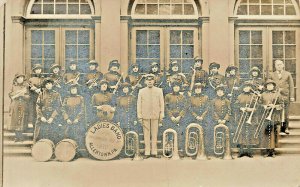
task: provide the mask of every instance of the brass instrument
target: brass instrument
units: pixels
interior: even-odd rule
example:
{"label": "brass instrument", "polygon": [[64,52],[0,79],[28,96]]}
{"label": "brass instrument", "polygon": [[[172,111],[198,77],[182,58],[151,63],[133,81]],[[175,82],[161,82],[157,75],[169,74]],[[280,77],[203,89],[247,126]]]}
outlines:
{"label": "brass instrument", "polygon": [[177,160],[179,159],[178,150],[178,143],[177,132],[174,130],[170,128],[168,129],[166,129],[163,133],[163,156],[167,158],[172,158],[173,160]]}
{"label": "brass instrument", "polygon": [[27,92],[27,88],[26,87],[22,89],[17,91],[15,95],[11,96],[11,98],[12,100],[20,96],[25,94]]}
{"label": "brass instrument", "polygon": [[78,84],[78,83],[80,76],[81,73],[77,73],[75,77],[74,78],[69,80],[66,84],[71,84],[69,83],[77,84]]}
{"label": "brass instrument", "polygon": [[246,123],[250,125],[252,124],[252,118],[257,104],[260,97],[258,94],[257,96],[254,103],[253,110],[252,110],[250,115]]}
{"label": "brass instrument", "polygon": [[[186,130],[185,147],[185,151],[188,156],[192,157],[197,155],[196,159],[199,160],[206,160],[207,158],[205,154],[204,140],[203,133],[203,129],[199,124],[195,123],[192,123],[187,126]],[[198,131],[191,131],[192,128],[194,128]]]}
{"label": "brass instrument", "polygon": [[115,86],[113,93],[114,95],[118,89],[119,86],[123,77],[123,73],[122,73],[118,81]]}
{"label": "brass instrument", "polygon": [[193,74],[191,79],[190,90],[191,92],[193,89],[195,81],[196,71],[195,69],[191,67],[192,71],[193,69]]}
{"label": "brass instrument", "polygon": [[[233,138],[233,143],[236,143],[239,138],[241,131],[245,122],[247,118],[247,110],[246,112],[247,108],[249,108],[250,107],[252,102],[253,102],[254,96],[253,94],[252,96],[249,103],[246,104],[245,108],[246,109],[242,111],[242,115],[241,116],[237,127]],[[249,117],[247,122],[248,122],[250,117]],[[256,101],[257,103],[257,100]]]}
{"label": "brass instrument", "polygon": [[223,155],[223,159],[229,160],[227,159],[232,159],[230,147],[230,137],[229,128],[224,124],[219,124],[214,127],[214,153],[217,155]]}
{"label": "brass instrument", "polygon": [[232,100],[234,88],[236,84],[237,79],[234,79],[233,86],[229,95],[228,93],[229,98],[230,96],[230,102]]}
{"label": "brass instrument", "polygon": [[134,156],[133,160],[142,160],[142,158],[140,154],[139,143],[139,138],[137,133],[133,131],[130,131],[125,134],[125,155],[129,157],[130,157]]}
{"label": "brass instrument", "polygon": [[265,108],[260,121],[256,130],[255,135],[254,133],[254,138],[258,138],[260,132],[263,126],[265,120],[271,121],[273,119],[271,119],[275,106],[276,103],[279,97],[280,90],[279,89],[276,93],[276,97],[273,103],[274,107],[268,108],[268,106],[272,103],[270,102],[266,105],[267,107]]}
{"label": "brass instrument", "polygon": [[137,84],[138,86],[143,79],[144,79],[145,75],[142,75],[142,76],[133,87],[132,92],[131,90],[131,94],[133,94],[137,86]]}

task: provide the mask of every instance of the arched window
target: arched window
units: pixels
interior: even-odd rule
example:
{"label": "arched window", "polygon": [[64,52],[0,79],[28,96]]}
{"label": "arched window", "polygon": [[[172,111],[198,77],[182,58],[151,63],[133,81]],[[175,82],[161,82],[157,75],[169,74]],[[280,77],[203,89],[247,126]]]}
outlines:
{"label": "arched window", "polygon": [[187,17],[185,18],[197,17],[198,13],[196,3],[192,0],[136,0],[133,6],[132,13],[132,17],[147,18],[153,17],[160,18],[178,18],[179,15],[182,18]]}
{"label": "arched window", "polygon": [[27,15],[27,17],[32,18],[66,18],[74,16],[87,17],[89,17],[94,14],[94,10],[92,2],[89,0],[31,0],[31,1],[28,6]]}
{"label": "arched window", "polygon": [[300,89],[296,90],[300,83],[299,82],[300,72],[297,72],[300,66],[300,59],[299,50],[300,42],[299,37],[300,26],[299,21],[300,17],[299,12],[299,4],[294,0],[239,0],[235,9],[235,15],[237,19],[235,22],[235,42],[236,62],[240,69],[241,79],[248,79],[248,73],[251,68],[255,66],[259,67],[266,77],[268,71],[274,71],[274,61],[278,59],[283,60],[287,71],[291,72],[295,83],[295,90],[299,92]]}

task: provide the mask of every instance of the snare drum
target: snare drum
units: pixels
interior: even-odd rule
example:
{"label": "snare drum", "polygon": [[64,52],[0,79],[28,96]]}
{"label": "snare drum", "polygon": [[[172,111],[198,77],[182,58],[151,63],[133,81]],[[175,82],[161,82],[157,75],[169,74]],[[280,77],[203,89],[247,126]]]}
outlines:
{"label": "snare drum", "polygon": [[67,162],[73,160],[77,152],[78,145],[77,144],[74,140],[70,139],[64,139],[57,143],[57,144],[55,148],[55,155],[58,160],[63,162]]}
{"label": "snare drum", "polygon": [[53,154],[55,145],[54,144],[51,140],[47,139],[42,139],[38,141],[32,146],[31,154],[32,152],[32,157],[37,161],[43,162],[48,161],[50,160]]}

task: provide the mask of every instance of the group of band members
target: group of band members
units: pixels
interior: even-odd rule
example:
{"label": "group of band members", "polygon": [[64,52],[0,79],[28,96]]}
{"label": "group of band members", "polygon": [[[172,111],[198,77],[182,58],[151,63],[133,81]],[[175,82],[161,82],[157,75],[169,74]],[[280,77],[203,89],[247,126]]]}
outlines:
{"label": "group of band members", "polygon": [[151,63],[150,73],[144,74],[140,72],[141,68],[137,64],[133,64],[129,69],[128,75],[120,74],[120,65],[118,61],[114,60],[110,62],[108,72],[104,74],[98,71],[98,62],[93,60],[89,62],[89,69],[87,73],[82,73],[77,70],[77,65],[76,61],[71,61],[67,70],[63,72],[60,65],[54,64],[50,69],[51,74],[44,74],[41,64],[33,65],[31,77],[27,80],[25,74],[16,74],[13,83],[12,89],[9,95],[12,101],[10,106],[11,122],[5,129],[16,132],[16,141],[23,141],[23,132],[27,132],[28,122],[34,124],[34,142],[42,138],[50,139],[55,143],[65,138],[71,138],[78,142],[80,147],[84,147],[84,135],[88,127],[98,121],[110,120],[119,125],[124,132],[133,131],[144,134],[145,150],[145,156],[157,156],[157,139],[162,136],[163,131],[169,128],[174,129],[178,135],[179,156],[185,156],[184,150],[185,130],[189,123],[198,123],[204,128],[204,134],[205,148],[208,155],[213,154],[214,128],[217,124],[225,124],[230,130],[231,146],[236,146],[240,149],[239,156],[252,156],[252,148],[263,148],[262,154],[266,156],[274,156],[274,150],[278,141],[278,132],[288,133],[288,120],[289,104],[294,101],[294,84],[291,74],[284,70],[284,64],[282,60],[274,61],[275,71],[268,74],[267,79],[263,79],[262,73],[258,67],[253,67],[249,73],[249,79],[245,81],[240,81],[237,67],[230,65],[223,76],[219,71],[221,65],[215,62],[210,64],[208,72],[202,68],[203,60],[195,56],[194,65],[188,75],[183,74],[177,61],[171,61],[168,72],[161,71],[160,66],[157,62]]}

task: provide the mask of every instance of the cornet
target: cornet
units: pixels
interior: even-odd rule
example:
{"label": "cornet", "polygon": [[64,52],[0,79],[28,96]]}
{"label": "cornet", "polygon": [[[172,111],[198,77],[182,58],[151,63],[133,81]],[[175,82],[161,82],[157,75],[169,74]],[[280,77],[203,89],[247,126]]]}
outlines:
{"label": "cornet", "polygon": [[[192,123],[188,125],[186,129],[185,150],[186,154],[191,157],[197,155],[196,159],[199,160],[206,160],[207,158],[205,154],[204,140],[203,135],[203,129],[200,125],[195,123]],[[198,131],[191,131],[192,128],[194,128]]]}
{"label": "cornet", "polygon": [[214,153],[217,155],[223,155],[223,159],[229,160],[227,159],[232,159],[230,147],[230,140],[229,129],[226,125],[222,124],[219,124],[214,127]]}
{"label": "cornet", "polygon": [[130,131],[125,134],[125,155],[129,157],[130,157],[134,156],[133,160],[142,160],[142,158],[140,154],[139,144],[139,140],[138,135],[137,133],[133,131]]}
{"label": "cornet", "polygon": [[172,158],[173,160],[177,160],[179,159],[178,150],[178,143],[177,132],[174,130],[170,128],[168,129],[166,129],[163,133],[163,156],[167,158]]}

